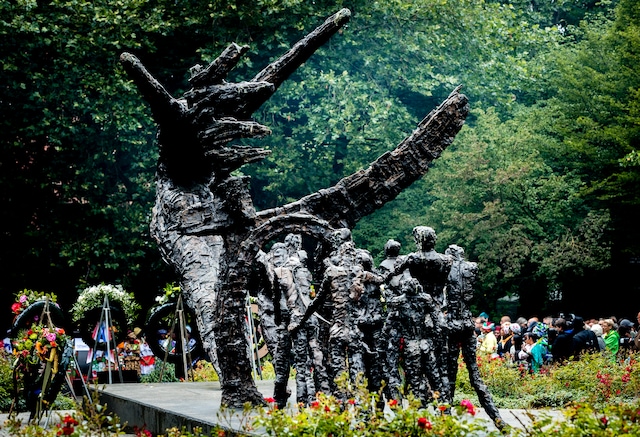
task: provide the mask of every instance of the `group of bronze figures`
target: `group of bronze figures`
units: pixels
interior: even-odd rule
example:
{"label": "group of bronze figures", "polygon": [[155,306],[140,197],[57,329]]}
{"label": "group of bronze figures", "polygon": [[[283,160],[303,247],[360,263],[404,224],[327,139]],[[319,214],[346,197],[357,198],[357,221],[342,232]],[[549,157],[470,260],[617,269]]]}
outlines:
{"label": "group of bronze figures", "polygon": [[497,425],[502,425],[502,420],[489,392],[480,376],[476,360],[476,342],[473,319],[467,303],[472,297],[477,264],[463,259],[464,249],[452,244],[443,255],[435,250],[436,234],[431,227],[419,226],[412,231],[418,251],[400,256],[401,243],[390,239],[385,246],[385,259],[376,269],[370,252],[356,247],[347,228],[336,230],[332,235],[330,252],[321,260],[322,266],[316,270],[322,275],[315,297],[313,276],[308,264],[307,252],[303,250],[301,235],[289,233],[284,241],[273,244],[269,252],[260,255],[261,270],[265,276],[257,293],[262,335],[272,356],[276,375],[274,397],[279,407],[284,407],[290,395],[287,386],[291,363],[296,368],[296,402],[307,405],[314,400],[317,392],[331,394],[344,401],[350,396],[343,384],[337,384],[335,379],[346,373],[352,384],[364,376],[369,390],[382,393],[389,400],[411,393],[425,405],[433,401],[449,405],[453,400],[459,355],[461,350],[474,388],[484,409]]}

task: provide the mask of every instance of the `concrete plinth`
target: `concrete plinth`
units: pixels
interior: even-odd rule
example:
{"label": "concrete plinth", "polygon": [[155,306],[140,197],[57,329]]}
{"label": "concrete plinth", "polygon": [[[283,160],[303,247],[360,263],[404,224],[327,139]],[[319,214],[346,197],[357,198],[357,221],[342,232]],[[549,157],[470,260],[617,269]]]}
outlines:
{"label": "concrete plinth", "polygon": [[[165,434],[167,429],[174,427],[191,430],[195,427],[201,427],[207,436],[214,426],[219,426],[228,431],[246,433],[241,426],[250,422],[251,413],[244,413],[238,410],[220,411],[221,388],[218,382],[182,382],[176,383],[141,384],[113,384],[100,387],[100,402],[107,405],[107,409],[119,416],[122,422],[127,422],[128,426],[144,426],[155,434]],[[526,410],[501,409],[500,413],[505,422],[512,427],[521,428],[531,423]],[[256,381],[257,388],[266,397],[273,397],[273,381]],[[474,419],[485,421],[488,429],[493,430],[497,429],[482,408],[478,408]],[[559,411],[548,410],[534,410],[533,415],[547,414],[559,420],[562,416]],[[291,407],[295,409],[295,381],[288,381],[292,394],[289,401]],[[258,430],[254,430],[255,435],[263,434]]]}

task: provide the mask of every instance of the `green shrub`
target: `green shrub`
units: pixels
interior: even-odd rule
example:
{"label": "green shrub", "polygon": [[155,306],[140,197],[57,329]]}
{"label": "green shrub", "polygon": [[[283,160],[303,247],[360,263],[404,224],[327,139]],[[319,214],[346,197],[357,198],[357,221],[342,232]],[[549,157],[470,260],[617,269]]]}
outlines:
{"label": "green shrub", "polygon": [[149,374],[141,376],[140,381],[142,383],[174,382],[178,382],[180,381],[175,375],[175,367],[174,363],[164,362],[157,360],[154,369]]}
{"label": "green shrub", "polygon": [[193,382],[212,381],[218,381],[219,379],[218,375],[213,366],[212,363],[204,360],[200,360],[202,361],[198,361],[192,370]]}
{"label": "green shrub", "polygon": [[[561,365],[555,364],[544,367],[539,374],[529,374],[506,360],[500,358],[490,359],[484,356],[478,356],[478,363],[481,376],[492,394],[498,408],[558,408],[575,401],[588,402],[598,407],[619,402],[628,402],[640,397],[640,365],[638,361],[639,353],[633,353],[619,361],[613,362],[605,355],[597,353],[584,355],[577,360],[573,360]],[[464,396],[477,402],[477,398],[470,384],[464,365],[460,359],[458,377],[456,383],[456,399]]]}
{"label": "green shrub", "polygon": [[[11,355],[7,354],[3,349],[0,353],[0,411],[5,412],[10,411],[12,405],[14,393],[13,370],[11,359]],[[21,411],[25,409],[24,401],[19,398],[19,404],[15,406],[16,410]]]}
{"label": "green shrub", "polygon": [[515,437],[524,436],[536,436],[551,435],[561,437],[573,437],[588,436],[592,437],[635,436],[640,436],[640,401],[636,400],[631,403],[620,403],[608,405],[602,408],[598,408],[589,403],[573,403],[564,409],[565,420],[554,421],[548,415],[535,419],[531,425],[525,429],[513,429],[511,435]]}

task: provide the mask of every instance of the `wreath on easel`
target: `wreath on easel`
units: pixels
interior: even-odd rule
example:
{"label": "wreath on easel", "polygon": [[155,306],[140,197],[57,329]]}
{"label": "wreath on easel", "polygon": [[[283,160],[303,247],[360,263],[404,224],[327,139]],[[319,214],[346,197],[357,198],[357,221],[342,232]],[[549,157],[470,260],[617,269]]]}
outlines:
{"label": "wreath on easel", "polygon": [[14,382],[14,406],[22,389],[27,409],[31,412],[30,420],[36,419],[39,421],[45,411],[49,410],[66,379],[66,373],[73,356],[73,346],[71,337],[66,334],[64,327],[64,316],[53,295],[25,290],[16,295],[16,301],[12,306],[12,311],[15,315],[10,335],[12,343]]}
{"label": "wreath on easel", "polygon": [[[125,291],[121,285],[102,284],[85,288],[80,294],[71,309],[72,319],[77,325],[82,339],[91,349],[106,350],[110,341],[110,336],[114,334],[117,344],[125,339],[127,332],[127,327],[133,324],[140,306],[135,300],[134,295]],[[98,331],[103,328],[98,326],[104,307],[105,297],[109,304],[110,318],[111,325],[108,332],[103,335]]]}
{"label": "wreath on easel", "polygon": [[[157,305],[150,310],[148,319],[145,328],[147,343],[157,358],[174,364],[180,364],[183,360],[182,351],[179,345],[183,344],[187,346],[185,352],[193,358],[204,355],[194,314],[187,307],[183,306],[180,288],[168,283],[161,296],[156,297]],[[184,322],[188,332],[182,333],[177,315],[181,311],[183,312]],[[183,338],[183,334],[188,334],[190,339]]]}

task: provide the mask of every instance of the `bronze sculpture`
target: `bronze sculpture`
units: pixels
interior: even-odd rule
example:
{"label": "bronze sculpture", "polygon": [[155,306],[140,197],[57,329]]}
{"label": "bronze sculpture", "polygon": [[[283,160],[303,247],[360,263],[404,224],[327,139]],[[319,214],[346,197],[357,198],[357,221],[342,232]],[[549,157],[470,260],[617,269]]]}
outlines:
{"label": "bronze sculpture", "polygon": [[334,229],[343,227],[352,228],[358,220],[379,208],[428,171],[429,165],[453,140],[468,114],[467,98],[456,89],[444,102],[421,121],[415,131],[391,151],[384,154],[367,168],[343,179],[334,186],[277,208],[256,212],[248,190],[248,178],[232,176],[232,172],[247,163],[258,161],[270,153],[265,149],[227,145],[235,139],[245,137],[261,138],[271,133],[267,127],[249,119],[251,114],[278,89],[285,79],[349,20],[350,11],[343,9],[327,19],[324,23],[296,44],[286,53],[247,82],[231,83],[223,81],[249,47],[232,44],[206,68],[197,66],[192,69],[191,89],[178,99],[170,95],[133,54],[121,54],[121,62],[150,106],[159,128],[158,139],[160,149],[151,232],[166,262],[176,269],[186,303],[194,312],[204,348],[219,373],[222,389],[222,404],[241,407],[246,402],[260,404],[264,402],[252,379],[250,358],[244,331],[245,302],[249,290],[261,287],[254,282],[264,277],[264,272],[255,272],[257,260],[264,244],[280,235],[298,233],[311,236],[327,244]]}

